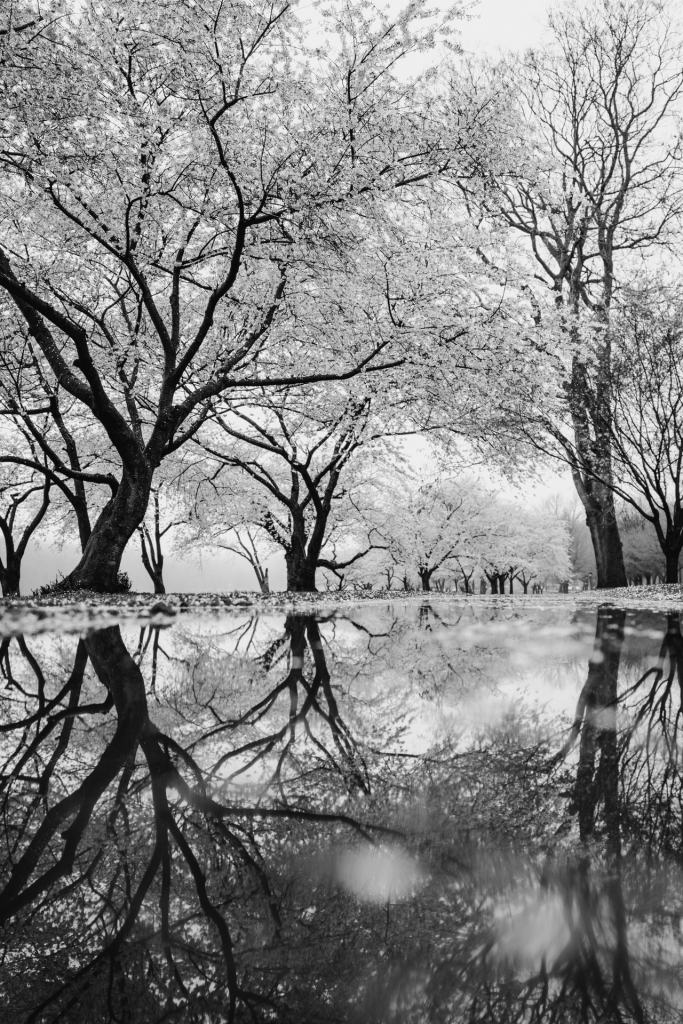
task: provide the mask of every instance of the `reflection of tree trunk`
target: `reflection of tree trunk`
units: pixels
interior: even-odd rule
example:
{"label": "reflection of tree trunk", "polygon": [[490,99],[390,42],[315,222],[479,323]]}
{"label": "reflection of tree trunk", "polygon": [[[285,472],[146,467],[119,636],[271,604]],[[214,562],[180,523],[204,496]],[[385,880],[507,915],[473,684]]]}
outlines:
{"label": "reflection of tree trunk", "polygon": [[[94,768],[74,791],[50,807],[32,839],[15,865],[5,889],[0,895],[0,922],[4,922],[25,905],[32,902],[61,878],[72,872],[78,848],[95,807],[107,788],[134,754],[148,720],[144,682],[140,670],[128,653],[121,637],[119,626],[93,632],[85,641],[85,646],[98,676],[110,694],[117,712],[117,722],[115,732]],[[28,884],[39,865],[45,850],[54,840],[59,830],[64,841],[62,852],[38,878]]]}
{"label": "reflection of tree trunk", "polygon": [[316,690],[321,689],[324,695],[327,706],[327,714],[317,704],[317,709],[327,720],[341,763],[340,767],[346,784],[351,792],[359,789],[369,794],[370,788],[366,765],[361,752],[348,727],[340,715],[338,705],[331,686],[331,678],[327,665],[318,625],[313,616],[305,618],[308,639],[314,661],[315,671],[314,685]]}
{"label": "reflection of tree trunk", "polygon": [[622,1019],[621,1005],[628,1009],[629,1017],[641,1024],[644,1020],[643,1010],[631,974],[628,941],[628,926],[621,876],[620,772],[617,724],[618,676],[624,636],[625,610],[603,607],[598,610],[594,648],[589,663],[587,680],[580,695],[570,739],[564,749],[564,754],[580,734],[579,760],[575,785],[568,811],[578,812],[580,837],[585,841],[593,835],[596,825],[596,811],[601,801],[603,808],[605,851],[607,855],[606,876],[603,889],[610,912],[614,938],[611,960],[611,977],[602,978],[600,966],[601,951],[596,946],[595,916],[601,904],[590,890],[590,857],[582,857],[578,866],[579,891],[576,895],[581,917],[581,931],[585,937],[579,944],[579,950],[584,942],[588,951],[588,960],[582,955],[577,964],[581,988],[592,975],[606,1014],[601,1019]]}
{"label": "reflection of tree trunk", "polygon": [[[609,834],[618,835],[618,760],[616,726],[617,683],[620,659],[624,636],[625,611],[611,608],[599,608],[594,647],[589,666],[587,679],[579,699],[570,743],[580,735],[579,762],[571,807],[578,812],[580,836],[584,840],[593,833],[595,822],[595,810],[601,795],[604,801],[606,822]],[[596,755],[600,752],[600,763],[596,772]]]}

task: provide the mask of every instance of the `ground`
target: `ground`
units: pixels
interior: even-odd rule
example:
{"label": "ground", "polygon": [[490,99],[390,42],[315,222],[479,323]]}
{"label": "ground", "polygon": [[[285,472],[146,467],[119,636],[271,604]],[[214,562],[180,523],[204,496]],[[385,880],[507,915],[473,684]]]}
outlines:
{"label": "ground", "polygon": [[581,592],[568,595],[548,592],[541,595],[472,595],[378,590],[360,595],[351,592],[299,593],[281,592],[265,595],[253,591],[224,593],[175,593],[159,596],[147,592],[104,595],[96,592],[82,591],[39,598],[0,599],[0,636],[58,630],[76,633],[132,620],[159,626],[169,626],[179,612],[196,612],[205,609],[253,609],[278,611],[356,605],[378,602],[439,604],[464,601],[493,606],[526,605],[565,605],[569,602],[579,606],[595,607],[606,604],[613,604],[623,608],[683,608],[683,585],[653,585]]}

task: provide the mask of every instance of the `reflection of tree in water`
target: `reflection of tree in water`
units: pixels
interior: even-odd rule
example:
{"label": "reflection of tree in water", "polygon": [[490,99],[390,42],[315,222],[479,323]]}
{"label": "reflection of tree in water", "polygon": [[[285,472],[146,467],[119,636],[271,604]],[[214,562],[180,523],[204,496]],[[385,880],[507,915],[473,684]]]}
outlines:
{"label": "reflection of tree in water", "polygon": [[[400,618],[348,623],[288,615],[284,631],[242,622],[210,650],[196,639],[194,651],[143,636],[131,658],[118,629],[100,630],[69,646],[39,652],[31,640],[3,641],[0,654],[6,685],[0,700],[3,762],[0,784],[5,841],[0,908],[6,938],[0,1016],[39,1022],[257,1021],[470,1022],[678,1021],[682,990],[675,956],[681,945],[669,923],[682,901],[677,878],[663,874],[662,858],[680,853],[680,803],[663,810],[677,788],[682,642],[678,621],[670,617],[657,665],[619,695],[617,690],[625,616],[600,610],[594,652],[568,741],[553,763],[549,739],[539,722],[518,712],[472,736],[440,736],[424,754],[408,744],[411,690],[371,690],[372,673],[395,675],[400,662],[421,693],[432,664],[439,679],[451,652],[423,647],[425,614],[408,629]],[[154,705],[148,710],[144,665],[156,682]]]}
{"label": "reflection of tree in water", "polygon": [[[489,947],[512,962],[514,978],[499,972],[495,990],[496,1019],[514,1021],[679,1021],[683,996],[679,964],[681,951],[680,918],[682,896],[678,866],[656,856],[664,851],[680,853],[682,817],[678,734],[681,712],[683,645],[678,615],[669,615],[657,663],[620,695],[618,685],[626,612],[604,607],[598,611],[595,645],[568,740],[556,760],[562,762],[574,747],[577,751],[574,779],[568,788],[567,815],[556,831],[563,838],[549,849],[528,914],[521,913],[509,934],[529,943],[528,927],[548,928],[544,943],[535,946],[536,970],[520,978],[519,959],[511,953],[509,939]],[[676,850],[665,838],[674,832],[678,839]],[[576,820],[578,837],[571,840],[571,820]],[[489,1020],[488,1010],[472,1020]]]}
{"label": "reflection of tree in water", "polygon": [[[322,930],[307,920],[312,876],[331,901],[334,891],[324,859],[302,874],[291,859],[361,837],[365,845],[399,833],[379,819],[370,791],[380,777],[370,778],[364,747],[354,739],[331,683],[318,623],[311,617],[289,616],[285,628],[289,668],[274,685],[267,672],[284,651],[281,637],[257,656],[262,688],[253,700],[236,688],[193,680],[192,700],[163,701],[163,683],[156,679],[157,707],[150,718],[142,672],[115,628],[98,630],[77,644],[70,678],[46,677],[24,639],[3,645],[2,657],[7,683],[1,724],[3,744],[2,807],[7,843],[0,898],[0,918],[10,936],[5,967],[10,979],[3,1005],[31,1020],[111,1021],[281,1019],[300,1013],[296,974],[306,968],[310,1019],[325,1019],[329,1011],[322,990],[337,927],[349,932],[344,910],[333,911]],[[327,961],[317,966],[308,934],[328,942]],[[348,963],[326,987],[355,983]],[[283,929],[283,902],[290,912]],[[153,644],[154,673],[158,644]]]}

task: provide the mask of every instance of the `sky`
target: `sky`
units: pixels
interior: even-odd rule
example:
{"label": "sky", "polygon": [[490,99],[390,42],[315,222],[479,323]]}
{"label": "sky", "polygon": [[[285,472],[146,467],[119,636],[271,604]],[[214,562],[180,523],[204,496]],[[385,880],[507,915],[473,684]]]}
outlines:
{"label": "sky", "polygon": [[541,43],[547,19],[547,13],[553,5],[547,0],[481,0],[480,3],[472,5],[470,20],[463,23],[461,31],[461,44],[466,52],[494,54],[507,51],[523,51]]}
{"label": "sky", "polygon": [[[495,55],[501,52],[526,49],[542,42],[548,12],[552,5],[550,0],[483,0],[470,6],[470,18],[461,23],[460,43],[466,53]],[[247,563],[227,553],[205,554],[199,559],[181,560],[169,552],[166,556],[164,576],[168,592],[256,589],[257,585],[253,571]],[[34,545],[27,554],[22,572],[22,591],[27,594],[40,585],[54,580],[59,573],[66,575],[77,563],[80,553],[77,546],[66,544],[60,549],[46,545],[37,550]],[[133,539],[124,557],[122,569],[130,575],[134,590],[152,590],[151,582],[142,565],[137,541]],[[270,572],[271,590],[285,589],[284,558],[277,556],[265,562]]]}

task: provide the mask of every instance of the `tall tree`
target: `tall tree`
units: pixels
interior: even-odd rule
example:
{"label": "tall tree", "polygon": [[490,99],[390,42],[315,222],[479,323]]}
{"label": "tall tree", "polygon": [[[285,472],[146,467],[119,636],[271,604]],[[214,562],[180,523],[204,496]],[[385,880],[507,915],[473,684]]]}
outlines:
{"label": "tall tree", "polygon": [[[678,224],[683,207],[678,122],[683,74],[678,32],[663,4],[653,0],[604,1],[551,15],[552,43],[543,51],[531,52],[511,66],[520,99],[520,115],[527,129],[524,154],[525,172],[500,182],[501,210],[506,223],[529,240],[537,277],[548,285],[560,318],[560,352],[554,359],[566,422],[545,415],[539,418],[556,445],[553,450],[569,464],[576,489],[583,504],[595,552],[599,587],[622,586],[626,581],[612,487],[611,372],[613,337],[611,318],[614,300],[634,257],[662,247]],[[534,303],[536,319],[552,331],[555,318],[541,303]],[[545,358],[552,345],[547,337],[540,345],[539,357]],[[592,387],[588,381],[588,361],[594,374]]]}
{"label": "tall tree", "polygon": [[[615,332],[612,361],[610,415],[606,423],[613,454],[614,476],[604,481],[629,509],[643,518],[657,538],[666,568],[666,583],[677,583],[683,539],[683,309],[681,297],[653,286],[627,293],[614,317]],[[591,394],[597,388],[591,366],[587,369],[586,386]]]}

